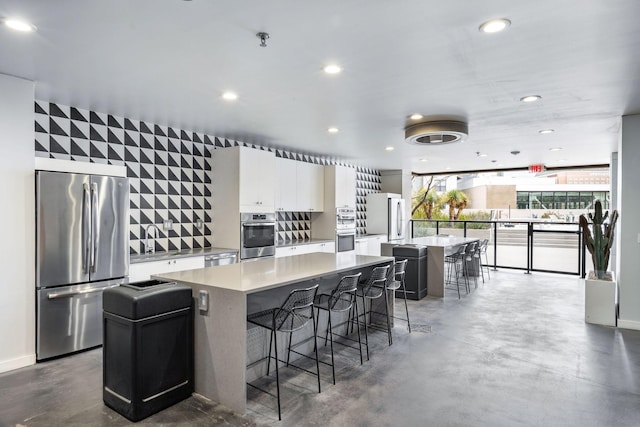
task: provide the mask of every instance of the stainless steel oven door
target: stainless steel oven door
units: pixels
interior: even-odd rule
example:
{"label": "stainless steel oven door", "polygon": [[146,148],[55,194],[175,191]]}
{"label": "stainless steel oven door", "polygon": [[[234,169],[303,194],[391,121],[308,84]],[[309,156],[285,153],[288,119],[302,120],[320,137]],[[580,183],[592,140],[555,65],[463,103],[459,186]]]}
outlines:
{"label": "stainless steel oven door", "polygon": [[347,232],[338,232],[336,235],[336,252],[347,252],[355,250],[355,230]]}
{"label": "stainless steel oven door", "polygon": [[243,259],[270,256],[275,255],[275,222],[249,222],[241,224],[241,239],[240,258]]}

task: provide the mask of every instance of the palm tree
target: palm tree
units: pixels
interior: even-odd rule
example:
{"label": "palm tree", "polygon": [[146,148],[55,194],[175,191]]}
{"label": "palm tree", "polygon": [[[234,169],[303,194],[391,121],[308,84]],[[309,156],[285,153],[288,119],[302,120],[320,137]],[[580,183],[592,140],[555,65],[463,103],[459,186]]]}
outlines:
{"label": "palm tree", "polygon": [[443,204],[448,204],[449,208],[449,220],[457,220],[459,217],[462,211],[468,204],[468,199],[466,195],[461,190],[453,189],[442,195],[443,196],[442,200]]}
{"label": "palm tree", "polygon": [[440,198],[434,189],[432,189],[425,195],[424,204],[424,208],[427,219],[431,220],[432,219],[434,207],[440,207]]}

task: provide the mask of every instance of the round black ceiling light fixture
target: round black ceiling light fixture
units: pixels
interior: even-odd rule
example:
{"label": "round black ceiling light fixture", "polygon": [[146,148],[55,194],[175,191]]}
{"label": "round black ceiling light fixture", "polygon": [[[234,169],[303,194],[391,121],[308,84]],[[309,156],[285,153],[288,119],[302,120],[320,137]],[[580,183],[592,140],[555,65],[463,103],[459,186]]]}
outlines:
{"label": "round black ceiling light fixture", "polygon": [[438,120],[436,121],[428,121],[410,125],[405,128],[405,140],[410,143],[417,145],[429,146],[447,144],[464,141],[468,135],[468,124],[460,121],[446,120]]}

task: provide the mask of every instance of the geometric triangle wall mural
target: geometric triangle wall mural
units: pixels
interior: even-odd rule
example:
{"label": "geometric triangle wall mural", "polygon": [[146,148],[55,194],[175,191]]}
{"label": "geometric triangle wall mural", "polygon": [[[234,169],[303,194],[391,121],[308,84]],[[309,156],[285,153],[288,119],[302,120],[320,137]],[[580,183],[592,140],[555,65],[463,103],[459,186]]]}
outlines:
{"label": "geometric triangle wall mural", "polygon": [[[143,199],[137,192],[132,192],[130,207],[130,234],[130,254],[143,253],[144,228],[156,219],[174,219],[173,230],[160,233],[156,247],[164,250],[197,248],[215,245],[215,228],[210,210],[212,189],[211,156],[214,150],[243,143],[183,129],[71,107],[37,99],[34,104],[35,120],[34,156],[126,166],[132,185],[139,190],[143,184]],[[278,240],[309,239],[311,234],[310,214],[278,212],[278,225],[278,234]],[[359,193],[379,192],[381,187],[380,173],[376,170],[357,167],[357,188]],[[249,145],[254,148],[271,151],[278,157],[295,159],[321,165],[347,164],[326,158],[255,145]],[[357,215],[357,233],[366,233],[365,197],[358,197],[357,210],[363,216]],[[196,220],[205,221],[202,228],[196,228]],[[175,195],[181,190],[176,200]]]}

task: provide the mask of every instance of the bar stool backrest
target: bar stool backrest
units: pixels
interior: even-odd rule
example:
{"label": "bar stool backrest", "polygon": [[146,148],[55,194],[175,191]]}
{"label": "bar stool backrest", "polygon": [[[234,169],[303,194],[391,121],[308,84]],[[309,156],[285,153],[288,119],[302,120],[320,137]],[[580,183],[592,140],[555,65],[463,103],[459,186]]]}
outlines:
{"label": "bar stool backrest", "polygon": [[380,279],[384,279],[386,282],[387,275],[391,265],[387,265],[383,266],[374,268],[363,289],[365,295],[376,282],[376,286],[381,286],[385,283],[380,282]]}
{"label": "bar stool backrest", "polygon": [[335,289],[331,293],[328,303],[329,310],[336,312],[342,312],[351,309],[355,298],[355,294],[362,272],[354,275],[350,275],[342,277]]}
{"label": "bar stool backrest", "polygon": [[464,256],[466,252],[468,244],[459,245],[455,252],[450,255],[450,257],[454,260],[462,259]]}
{"label": "bar stool backrest", "polygon": [[477,247],[478,247],[478,241],[475,241],[471,242],[467,245],[466,252],[467,257],[470,259],[473,257]]}
{"label": "bar stool backrest", "polygon": [[275,330],[283,332],[293,332],[305,326],[309,321],[313,319],[313,304],[319,285],[317,284],[313,286],[305,289],[296,289],[291,292],[280,308],[274,311],[274,315],[273,323]]}
{"label": "bar stool backrest", "polygon": [[409,260],[405,259],[400,261],[396,261],[394,268],[395,268],[395,272],[394,275],[396,279],[400,278],[400,280],[404,280],[404,274],[405,276],[406,266]]}

